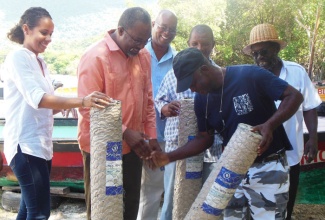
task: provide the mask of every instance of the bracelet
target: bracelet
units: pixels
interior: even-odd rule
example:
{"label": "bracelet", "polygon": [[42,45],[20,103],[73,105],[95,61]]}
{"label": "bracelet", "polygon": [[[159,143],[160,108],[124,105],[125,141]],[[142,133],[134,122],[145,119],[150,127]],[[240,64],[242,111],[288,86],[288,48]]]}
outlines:
{"label": "bracelet", "polygon": [[84,103],[85,96],[84,98],[83,96],[82,101],[82,107],[85,108]]}

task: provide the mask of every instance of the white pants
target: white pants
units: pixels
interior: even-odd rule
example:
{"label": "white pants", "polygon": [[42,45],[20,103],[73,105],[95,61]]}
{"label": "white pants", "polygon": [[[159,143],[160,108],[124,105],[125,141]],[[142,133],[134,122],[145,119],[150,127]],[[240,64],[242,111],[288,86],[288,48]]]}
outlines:
{"label": "white pants", "polygon": [[[152,170],[145,165],[143,165],[142,172],[140,199],[139,209],[138,213],[137,220],[156,220],[158,217],[158,213],[162,197],[164,190],[164,170],[159,168]],[[164,152],[165,143],[159,142],[160,147]]]}

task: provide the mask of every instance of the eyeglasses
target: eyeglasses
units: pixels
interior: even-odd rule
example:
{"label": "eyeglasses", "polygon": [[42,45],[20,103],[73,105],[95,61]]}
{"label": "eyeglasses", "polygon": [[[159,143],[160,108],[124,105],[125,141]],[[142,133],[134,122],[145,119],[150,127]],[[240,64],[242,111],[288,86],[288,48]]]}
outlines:
{"label": "eyeglasses", "polygon": [[251,55],[256,58],[257,57],[259,56],[257,55],[266,56],[267,55],[269,51],[266,49],[262,49],[257,51],[253,51],[252,50]]}
{"label": "eyeglasses", "polygon": [[220,121],[218,125],[220,128],[220,123],[222,127],[220,130],[214,129],[208,129],[208,110],[209,98],[209,94],[208,92],[207,97],[206,109],[205,116],[205,121],[206,129],[207,133],[211,136],[213,136],[217,134],[219,134],[219,135],[224,131],[226,127],[225,122],[222,116],[222,110],[220,105],[219,115],[221,120]]}
{"label": "eyeglasses", "polygon": [[148,42],[148,40],[139,40],[133,39],[135,38],[131,36],[123,26],[123,28],[124,30],[133,41],[136,45],[140,46],[141,45],[146,45]]}
{"label": "eyeglasses", "polygon": [[177,30],[176,32],[176,29],[167,28],[166,26],[162,25],[158,24],[160,23],[155,22],[156,25],[157,23],[157,27],[162,31],[165,32],[169,32],[171,34],[176,34]]}

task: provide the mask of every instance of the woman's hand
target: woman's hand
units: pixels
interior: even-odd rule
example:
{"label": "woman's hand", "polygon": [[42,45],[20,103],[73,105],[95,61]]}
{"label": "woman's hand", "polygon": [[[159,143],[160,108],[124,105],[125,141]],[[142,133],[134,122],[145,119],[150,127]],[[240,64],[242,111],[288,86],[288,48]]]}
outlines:
{"label": "woman's hand", "polygon": [[103,109],[111,103],[113,103],[114,102],[112,98],[111,98],[105,94],[100,92],[94,91],[96,92],[91,93],[90,95],[86,96],[82,99],[82,107],[94,107]]}

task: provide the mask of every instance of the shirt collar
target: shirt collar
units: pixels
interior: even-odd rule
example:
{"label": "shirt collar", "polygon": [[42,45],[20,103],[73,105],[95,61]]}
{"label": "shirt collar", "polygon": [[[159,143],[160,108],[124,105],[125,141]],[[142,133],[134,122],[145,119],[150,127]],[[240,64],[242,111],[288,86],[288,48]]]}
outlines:
{"label": "shirt collar", "polygon": [[[176,55],[176,52],[169,44],[168,49],[168,50],[166,54],[164,54],[164,56],[158,61],[156,62],[161,63],[171,59]],[[149,52],[152,55],[150,56],[156,60],[157,60],[157,58],[153,49],[152,44],[152,39],[150,39],[146,45],[145,47]]]}
{"label": "shirt collar", "polygon": [[285,79],[287,75],[287,69],[284,62],[281,60],[282,66],[279,77],[280,78],[283,80],[285,80]]}
{"label": "shirt collar", "polygon": [[115,32],[116,30],[117,29],[112,29],[108,31],[105,37],[105,41],[107,45],[111,51],[119,51],[121,50],[114,40],[112,39],[111,34]]}

